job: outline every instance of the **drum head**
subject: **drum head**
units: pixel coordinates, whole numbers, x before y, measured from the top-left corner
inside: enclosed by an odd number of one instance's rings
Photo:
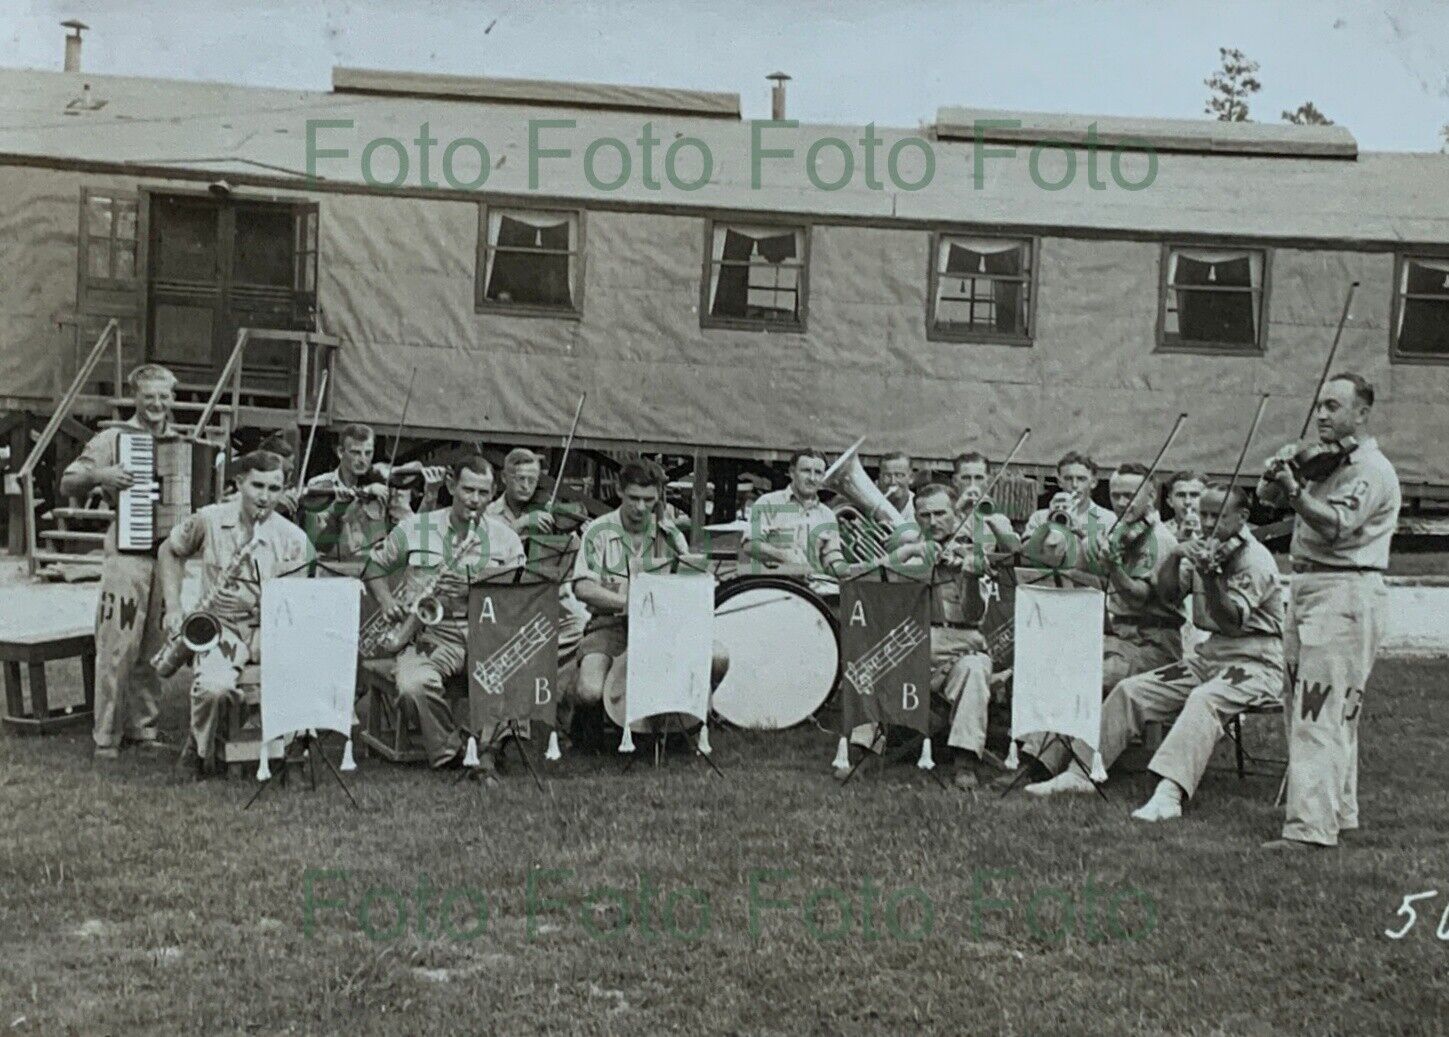
[[[713,695],[713,711],[737,727],[760,730],[782,730],[806,720],[825,703],[840,678],[841,659],[835,617],[819,597],[802,584],[778,577],[748,576],[722,584],[716,592],[715,637],[729,652],[729,671]]]

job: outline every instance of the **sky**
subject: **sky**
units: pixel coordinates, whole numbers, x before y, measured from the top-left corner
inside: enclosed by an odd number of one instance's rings
[[[891,4],[861,0],[554,0],[0,0],[0,67],[61,68],[65,17],[88,23],[82,67],[94,72],[328,90],[332,65],[459,74],[683,87],[740,93],[746,118],[769,117],[769,73],[790,73],[788,116],[805,122],[912,127],[933,121],[940,106],[1202,119],[1207,77],[1219,64],[1218,47],[1234,47],[1259,63],[1263,89],[1251,102],[1252,118],[1268,123],[1307,100],[1353,133],[1363,150],[1438,151],[1449,115],[1449,1],[1422,2],[1086,0],[1068,3],[1039,0],[907,0]]]

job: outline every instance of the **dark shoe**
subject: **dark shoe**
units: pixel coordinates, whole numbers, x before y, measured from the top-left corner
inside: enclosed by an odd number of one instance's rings
[[[124,745],[130,746],[145,752],[169,752],[174,750],[174,746],[158,735],[152,738],[134,739],[128,738],[123,741]]]
[[[189,737],[176,761],[175,770],[178,777],[199,780],[204,777],[202,766],[204,762],[198,754],[194,740]]]
[[[1049,780],[1053,775],[1045,766],[1035,759],[1029,759],[1021,764],[1021,768],[1015,771],[1006,770],[992,780],[991,787],[1001,790],[1011,787],[1014,783],[1020,786]]]
[[[1300,853],[1333,848],[1325,845],[1284,838],[1280,838],[1262,843],[1259,849],[1272,853]]]

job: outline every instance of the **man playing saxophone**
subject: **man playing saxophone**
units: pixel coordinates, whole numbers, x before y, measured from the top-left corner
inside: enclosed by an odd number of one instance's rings
[[[233,499],[204,507],[172,530],[158,552],[158,572],[165,609],[165,628],[169,639],[179,638],[185,617],[180,604],[185,560],[200,555],[203,559],[200,608],[217,619],[221,634],[215,644],[195,656],[190,697],[190,733],[179,764],[194,766],[196,778],[204,778],[213,767],[218,722],[226,702],[239,695],[237,681],[243,666],[260,661],[260,602],[262,581],[301,569],[312,547],[302,529],[273,511],[284,486],[282,460],[275,454],[258,450],[239,459],[234,469],[239,492]]]
[[[432,583],[431,593],[442,606],[442,618],[434,624],[417,629],[400,651],[395,678],[399,706],[405,717],[415,720],[432,767],[440,768],[462,762],[465,740],[445,693],[445,680],[463,670],[466,661],[467,603],[470,582],[488,570],[522,565],[526,559],[520,538],[507,523],[484,512],[494,493],[494,472],[486,459],[474,455],[453,466],[445,482],[452,497],[452,506],[411,516],[399,523],[371,553],[364,577],[387,623],[415,625],[410,608],[387,578],[401,571],[403,580]],[[485,753],[480,764],[485,773],[494,770],[494,753]]]

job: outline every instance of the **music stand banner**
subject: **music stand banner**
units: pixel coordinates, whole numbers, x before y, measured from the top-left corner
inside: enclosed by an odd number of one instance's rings
[[[559,584],[536,580],[532,582],[481,582],[470,589],[466,663],[472,729],[487,732],[504,722],[536,719],[551,727],[556,726],[558,672]]]
[[[625,711],[627,723],[667,713],[686,713],[704,722],[708,716],[714,620],[714,577],[708,572],[680,566],[678,572],[634,570],[629,587],[629,640]]]
[[[260,614],[261,704],[262,741],[267,742],[286,734],[310,729],[331,730],[350,737],[355,696],[362,582],[349,578],[318,580],[297,577],[267,579],[262,585]]]
[[[1011,737],[1018,740],[1028,734],[1053,733],[1081,740],[1096,750],[1100,732],[1103,631],[1105,595],[1095,588],[1076,586],[1046,586],[1032,580],[1050,579],[1049,574],[1027,574],[1021,570],[1015,598],[1015,639]]]
[[[843,660],[844,730],[849,731],[864,723],[884,723],[908,727],[929,735],[930,707],[930,585],[919,582],[884,582],[864,577],[842,583],[840,603],[841,648]]]

